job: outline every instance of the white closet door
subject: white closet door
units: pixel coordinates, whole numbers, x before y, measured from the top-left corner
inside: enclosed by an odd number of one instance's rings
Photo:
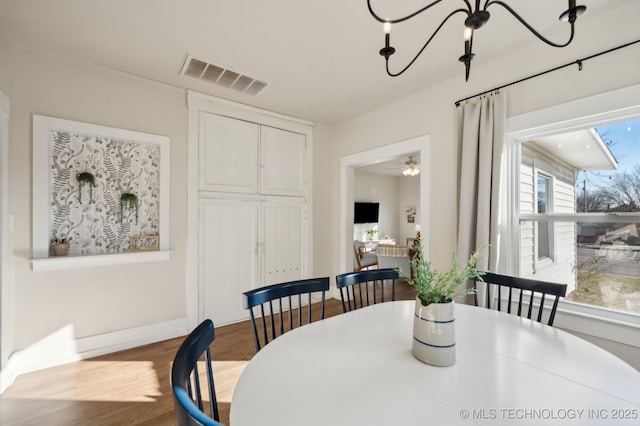
[[[286,282],[304,278],[304,226],[306,218],[305,209],[305,202],[303,198],[293,197],[270,197],[261,203],[261,226],[263,257],[263,266],[262,271],[263,285]]]
[[[200,113],[199,156],[200,165],[199,176],[199,190],[252,194],[256,194],[258,187],[258,155],[259,125],[244,121],[207,113]]]
[[[242,293],[258,287],[257,261],[258,243],[258,201],[253,200],[215,199],[201,198],[200,202],[199,263],[199,274],[201,301],[200,312],[204,313],[204,318],[211,318],[216,325],[228,323],[248,318],[248,312],[242,308]]]
[[[267,195],[280,195],[301,196],[305,195],[306,146],[305,135],[262,125],[260,150],[261,162],[261,193]]]

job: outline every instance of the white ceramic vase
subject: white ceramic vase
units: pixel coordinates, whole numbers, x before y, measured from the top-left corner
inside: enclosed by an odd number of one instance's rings
[[[423,306],[419,298],[416,298],[415,311],[413,330],[413,339],[412,354],[419,360],[425,363],[436,366],[450,366],[454,364],[456,360],[455,349],[455,330],[454,303],[435,303],[427,306]]]

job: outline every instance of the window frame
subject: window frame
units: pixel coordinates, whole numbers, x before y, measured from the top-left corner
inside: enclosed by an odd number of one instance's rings
[[[546,231],[547,235],[548,256],[541,257],[539,252],[540,248],[540,220],[534,223],[534,274],[539,268],[543,268],[549,264],[556,262],[555,249],[555,233],[553,223],[545,222],[547,227]],[[538,168],[534,168],[534,178],[534,205],[537,211],[539,204],[539,180],[541,177],[547,180],[547,202],[546,211],[541,213],[538,211],[534,214],[553,214],[554,208],[554,196],[555,180],[552,174],[545,172]]]
[[[538,137],[543,137],[574,130],[597,127],[619,122],[640,119],[640,84],[639,84],[510,117],[506,119],[505,144],[506,172],[503,177],[502,185],[507,212],[506,218],[500,225],[500,230],[506,237],[499,253],[501,267],[499,272],[520,275],[520,220],[541,219],[536,215],[519,215],[520,191],[519,163],[521,156],[521,142]],[[600,307],[560,300],[555,325],[564,329],[640,348],[640,314],[605,309]],[[557,213],[553,215],[545,215],[547,221],[572,220],[581,219],[591,221],[596,217],[583,218],[581,214],[565,214]],[[597,220],[608,220],[604,217]]]

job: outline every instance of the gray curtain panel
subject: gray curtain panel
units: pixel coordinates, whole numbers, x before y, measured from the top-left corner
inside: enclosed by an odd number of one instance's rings
[[[504,207],[501,203],[501,180],[505,163],[504,159],[506,108],[506,96],[503,91],[470,100],[458,107],[459,121],[459,133],[461,140],[458,216],[458,238],[457,251],[460,262],[465,262],[474,251],[481,247],[491,245],[477,264],[480,269],[497,271],[499,247],[499,225],[502,218],[500,213]]]

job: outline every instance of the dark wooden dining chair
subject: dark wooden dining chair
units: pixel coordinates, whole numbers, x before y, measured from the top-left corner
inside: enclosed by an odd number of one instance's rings
[[[186,337],[176,353],[171,370],[171,381],[178,426],[200,425],[209,426],[223,426],[219,421],[219,416],[212,369],[210,347],[215,338],[214,326],[211,320],[205,320]],[[204,356],[204,369],[206,385],[205,392],[201,388],[200,383],[202,379],[198,367],[198,361]],[[207,397],[209,401],[208,412],[203,402]]]
[[[347,312],[353,310],[376,303],[385,301],[385,282],[391,281],[391,300],[395,301],[395,295],[396,281],[399,277],[399,272],[391,268],[371,270],[347,273],[336,276],[336,285],[340,292],[342,302],[343,312]],[[380,288],[380,297],[378,297],[378,285]]]
[[[297,309],[297,326],[305,325],[303,311],[307,311],[307,323],[311,323],[313,319],[312,310],[313,304],[312,297],[313,293],[321,293],[320,310],[319,319],[324,319],[325,309],[325,293],[329,288],[329,277],[323,277],[276,284],[256,289],[243,293],[243,307],[249,310],[252,324],[255,344],[257,353],[265,345],[275,338],[296,327],[294,313]],[[259,329],[262,329],[262,342],[260,338]],[[307,295],[307,301],[303,300],[303,295]],[[302,305],[306,301],[306,307]]]
[[[567,285],[531,279],[503,275],[487,272],[480,278],[473,278],[475,291],[474,300],[475,305],[506,312],[511,314],[517,303],[517,315],[521,316],[526,310],[526,318],[532,319],[533,312],[537,310],[536,321],[541,322],[544,309],[550,309],[547,325],[553,326],[559,298],[566,296]],[[483,304],[478,297],[478,292],[482,288],[485,294]],[[550,308],[545,302],[550,302],[545,296],[551,296],[552,304]],[[492,292],[492,288],[498,291]]]

